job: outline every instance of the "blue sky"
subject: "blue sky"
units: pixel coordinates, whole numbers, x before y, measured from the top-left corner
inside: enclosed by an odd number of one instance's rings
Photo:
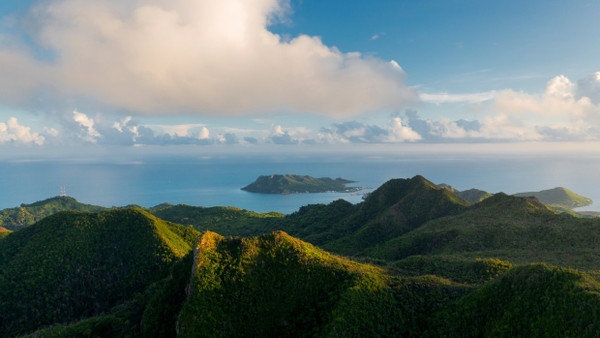
[[[259,151],[281,146],[293,152],[302,149],[351,149],[358,144],[373,148],[398,149],[423,144],[432,149],[443,144],[506,145],[505,149],[539,149],[539,143],[549,148],[570,144],[574,149],[596,147],[600,136],[600,1],[402,1],[230,0],[118,1],[102,0],[1,1],[0,5],[0,148],[6,153],[42,154],[62,149],[120,149],[127,152],[193,147]]]

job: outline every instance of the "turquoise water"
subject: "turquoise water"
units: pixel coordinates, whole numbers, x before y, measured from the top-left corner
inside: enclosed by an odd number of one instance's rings
[[[32,162],[0,162],[0,208],[8,208],[58,195],[61,185],[65,185],[67,194],[82,202],[110,207],[137,204],[144,206],[153,206],[164,202],[189,204],[199,206],[232,206],[261,212],[274,211],[289,213],[296,211],[302,204],[327,203],[340,198],[356,203],[361,201],[361,196],[342,193],[276,195],[253,194],[239,189],[252,182],[260,175],[293,173],[321,177],[343,177],[357,181],[356,186],[375,188],[392,178],[405,178],[420,174],[435,183],[447,183],[461,190],[477,188],[491,192],[515,193],[563,186],[596,201],[585,210],[600,210],[600,158],[576,158],[483,157],[473,158],[449,156],[396,158],[395,159],[340,157],[334,159],[322,158],[282,158],[272,157],[256,158],[230,157],[215,159],[206,159],[179,157],[163,158],[155,157],[126,162],[62,162],[54,161]]]

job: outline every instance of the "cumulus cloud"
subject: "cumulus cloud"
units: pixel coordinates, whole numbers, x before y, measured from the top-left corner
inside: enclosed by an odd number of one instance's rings
[[[544,118],[551,118],[556,121],[548,125],[541,124],[535,129],[538,134],[553,140],[565,140],[598,139],[597,131],[600,127],[600,71],[574,83],[564,75],[557,76],[549,81],[543,94],[536,95],[508,90],[502,91],[497,98],[495,104],[496,109],[502,114],[518,115],[525,113],[533,113]]]
[[[565,116],[580,117],[588,114],[593,111],[598,110],[598,107],[593,105],[588,96],[581,96],[577,97],[574,84],[564,75],[560,75],[550,80],[547,84],[544,93],[540,95],[534,95],[522,92],[516,92],[510,89],[501,91],[496,98],[495,104],[498,111],[505,113],[534,113],[543,116]]]
[[[259,0],[251,1],[229,0],[156,0],[151,2],[139,0],[123,2],[108,0],[48,0],[40,3],[28,17],[32,40],[54,56],[48,60],[36,61],[25,46],[0,49],[0,88],[9,88],[4,98],[17,97],[25,99],[39,90],[51,87],[65,98],[91,98],[106,106],[149,114],[177,113],[227,115],[281,111],[306,112],[342,116],[399,107],[417,98],[414,91],[405,85],[405,73],[396,63],[354,53],[343,53],[336,48],[324,45],[319,37],[303,35],[287,40],[268,30],[269,25],[281,18],[289,6],[285,0]]]
[[[537,132],[535,126],[532,126],[513,116],[502,114],[493,115],[484,117],[483,121],[474,120],[468,121],[463,119],[454,121],[444,118],[439,120],[425,119],[420,118],[416,111],[409,110],[406,113],[408,125],[422,136],[422,140],[426,142],[478,142],[521,141],[534,141],[543,139],[541,134]]]
[[[299,141],[293,138],[289,131],[287,130],[283,130],[283,128],[280,125],[274,126],[271,134],[269,138],[269,142],[276,144],[287,144],[287,145],[300,143],[299,142]]]
[[[32,144],[39,145],[43,145],[45,140],[44,136],[42,136],[37,133],[31,132],[31,128],[19,124],[17,119],[15,117],[11,117],[5,122],[0,122],[0,143]]]
[[[391,143],[411,141],[417,141],[421,139],[420,135],[408,126],[404,124],[399,117],[393,117],[385,127],[365,124],[357,121],[351,121],[340,123],[334,123],[328,128],[323,128],[319,134],[319,138],[322,142],[331,143]]]
[[[93,143],[96,143],[98,138],[102,136],[94,127],[94,120],[90,118],[86,115],[82,113],[77,111],[73,111],[73,120],[80,126],[80,130],[79,135],[82,140]]]

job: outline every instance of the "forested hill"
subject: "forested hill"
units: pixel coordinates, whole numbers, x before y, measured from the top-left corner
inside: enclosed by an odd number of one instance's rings
[[[0,211],[0,226],[10,230],[18,230],[30,225],[46,217],[61,211],[87,211],[96,212],[105,210],[105,208],[98,206],[81,203],[72,197],[64,196],[59,196],[29,204],[23,204],[19,207],[4,209]]]
[[[196,230],[160,220],[140,210],[124,209],[98,213],[62,212],[52,215],[33,225],[13,233],[0,241],[0,336],[10,336],[25,333],[45,325],[68,322],[105,313],[115,306],[129,299],[136,292],[142,292],[153,283],[167,276],[172,265],[191,250],[198,236]]]

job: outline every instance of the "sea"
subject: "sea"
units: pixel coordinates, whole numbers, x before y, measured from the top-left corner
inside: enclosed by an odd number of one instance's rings
[[[466,155],[422,156],[416,155],[391,157],[381,156],[354,156],[347,154],[343,156],[242,156],[199,157],[187,156],[151,156],[129,160],[16,160],[0,160],[0,209],[11,208],[59,195],[63,186],[66,194],[84,203],[108,207],[134,204],[149,207],[163,203],[184,204],[196,206],[231,206],[258,212],[274,211],[289,214],[308,204],[329,203],[339,198],[355,203],[362,202],[363,196],[392,178],[407,178],[420,175],[437,184],[446,183],[460,190],[478,188],[492,193],[504,192],[509,194],[547,189],[561,186],[594,200],[594,204],[577,210],[600,211],[600,156],[470,156]],[[366,188],[358,193],[306,193],[283,195],[259,194],[239,190],[254,181],[259,175],[295,174],[334,178],[341,177],[357,182],[351,185]]]

